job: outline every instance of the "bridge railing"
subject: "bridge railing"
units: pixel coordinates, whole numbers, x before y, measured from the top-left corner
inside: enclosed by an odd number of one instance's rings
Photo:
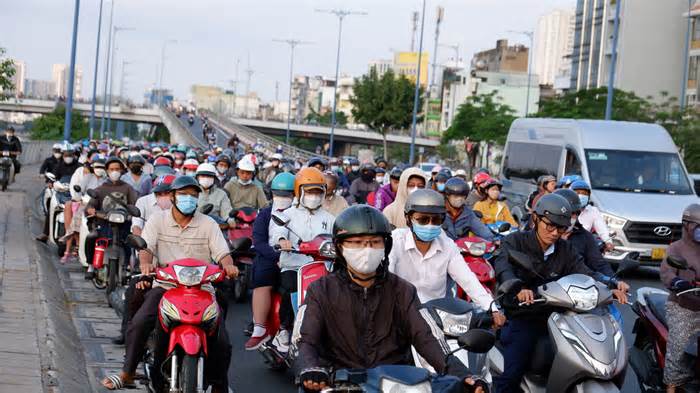
[[[185,128],[173,113],[161,107],[154,107],[166,128],[169,130],[171,138],[171,143],[178,144],[183,144],[204,148],[206,147],[203,143],[193,136],[189,130]]]
[[[52,145],[60,141],[45,141],[23,140],[21,141],[22,147],[22,153],[19,157],[19,161],[23,164],[33,164],[41,162],[52,154]]]

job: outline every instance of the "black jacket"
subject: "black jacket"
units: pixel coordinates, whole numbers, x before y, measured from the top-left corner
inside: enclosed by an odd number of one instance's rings
[[[576,252],[582,258],[584,263],[592,270],[603,274],[609,277],[613,277],[614,273],[610,265],[603,257],[596,243],[594,236],[588,231],[582,227],[577,223],[568,239]]]
[[[44,160],[40,168],[39,174],[43,174],[47,172],[54,173],[55,169],[59,163],[59,160],[57,159],[52,155]]]
[[[57,180],[60,180],[65,177],[71,177],[75,172],[81,165],[76,158],[71,164],[67,164],[61,159],[54,168],[53,174],[55,175]]]
[[[20,140],[14,135],[9,138],[5,135],[0,135],[0,151],[22,152],[22,148]]]
[[[371,287],[366,289],[354,283],[349,277],[346,270],[341,270],[324,277],[311,284],[306,294],[299,342],[298,372],[310,367],[358,368],[365,369],[381,365],[410,364],[410,346],[415,346],[419,353],[439,372],[446,370],[445,357],[441,343],[431,334],[431,328],[419,311],[420,304],[415,287],[406,281],[388,272]],[[451,373],[462,376],[466,370],[457,370],[459,366],[450,362]]]

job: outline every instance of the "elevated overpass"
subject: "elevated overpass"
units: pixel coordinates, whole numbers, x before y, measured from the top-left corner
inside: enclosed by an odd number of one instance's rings
[[[111,106],[111,116],[112,120],[156,124],[164,124],[158,112],[155,108],[134,108],[123,106]],[[53,112],[59,102],[48,100],[26,99],[11,99],[6,101],[0,101],[0,111],[44,114]],[[73,109],[89,118],[91,109],[91,103],[80,103],[74,102]],[[100,118],[107,115],[102,112],[103,105],[97,104],[96,109],[95,116]]]

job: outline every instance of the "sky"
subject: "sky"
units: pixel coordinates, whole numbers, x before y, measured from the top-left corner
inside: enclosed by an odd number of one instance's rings
[[[119,94],[122,63],[126,61],[124,93],[137,102],[141,102],[146,89],[157,83],[164,41],[176,40],[166,45],[162,86],[173,89],[177,98],[188,99],[191,84],[209,84],[230,88],[232,80],[238,79],[238,91],[245,94],[248,64],[253,72],[249,89],[268,102],[275,100],[276,84],[279,84],[279,100],[285,100],[288,92],[290,56],[289,46],[274,39],[299,39],[310,43],[297,47],[294,62],[294,74],[334,76],[337,45],[338,21],[336,16],[315,12],[319,8],[328,9],[337,8],[367,12],[365,16],[348,16],[343,23],[340,75],[360,76],[367,71],[369,61],[382,58],[391,59],[393,50],[408,50],[411,42],[411,14],[423,6],[419,0],[114,0],[114,25],[132,29],[118,32],[115,54],[114,94]],[[494,47],[497,39],[506,37],[510,42],[528,44],[528,38],[508,31],[534,30],[539,16],[558,8],[574,8],[576,0],[427,0],[423,49],[432,55],[434,49],[436,8],[441,5],[445,10],[439,42],[446,45],[460,44],[460,58],[469,61],[475,52]],[[50,80],[52,63],[69,63],[75,0],[4,0],[0,20],[0,46],[7,50],[6,56],[24,61],[27,65],[27,78]],[[100,0],[81,0],[76,63],[83,67],[83,97],[92,97],[97,31]],[[98,78],[98,96],[104,85],[106,47],[111,1],[104,0],[102,40]],[[454,56],[452,49],[438,47],[438,63]]]

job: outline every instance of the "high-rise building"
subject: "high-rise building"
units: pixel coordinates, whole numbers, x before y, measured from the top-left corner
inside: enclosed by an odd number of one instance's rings
[[[25,86],[24,95],[31,98],[46,99],[55,97],[55,84],[51,81],[38,80],[30,79],[25,79]]]
[[[575,18],[574,10],[555,10],[540,17],[535,31],[534,44],[534,72],[540,76],[540,84],[553,86],[558,75],[562,73],[566,72],[567,57],[571,54],[573,43],[573,33]]]
[[[380,77],[390,69],[392,69],[393,65],[393,61],[389,59],[376,59],[378,60],[373,60],[369,62],[368,67],[368,72],[373,68],[375,68],[377,72]]]
[[[500,72],[528,72],[528,61],[529,49],[523,45],[518,45],[508,46],[508,41],[504,39],[496,41],[496,47],[491,49],[476,53],[472,60],[472,67],[481,71]]]
[[[661,92],[666,92],[673,97],[679,97],[685,56],[684,50],[686,31],[685,14],[688,8],[688,0],[665,0],[663,1],[621,1],[620,6],[619,33],[618,37],[616,74],[613,83],[615,88],[633,92],[639,96],[659,98]],[[611,64],[615,9],[619,0],[577,0],[571,76],[571,89],[578,90],[607,86]]]
[[[65,64],[53,64],[52,69],[52,80],[55,86],[55,95],[58,97],[67,97],[68,92],[69,67]],[[82,91],[82,77],[83,73],[81,65],[75,65],[74,85],[74,92],[73,90],[74,99],[80,99]]]
[[[700,84],[697,83],[700,76],[700,1],[696,0],[691,9],[690,15],[686,12],[683,17],[691,17],[691,29],[690,44],[688,56],[689,60],[688,67],[688,76],[686,84],[686,104],[697,106],[700,104]]]
[[[396,52],[394,55],[393,69],[397,74],[406,76],[410,80],[415,83],[418,70],[418,52]],[[428,66],[430,57],[428,52],[423,52],[421,56],[420,77],[419,76],[420,83],[423,87],[427,87],[428,79]]]
[[[25,94],[25,80],[27,76],[26,71],[26,65],[24,61],[17,60],[13,60],[15,72],[12,78],[14,89],[12,94],[16,96],[20,96]]]

